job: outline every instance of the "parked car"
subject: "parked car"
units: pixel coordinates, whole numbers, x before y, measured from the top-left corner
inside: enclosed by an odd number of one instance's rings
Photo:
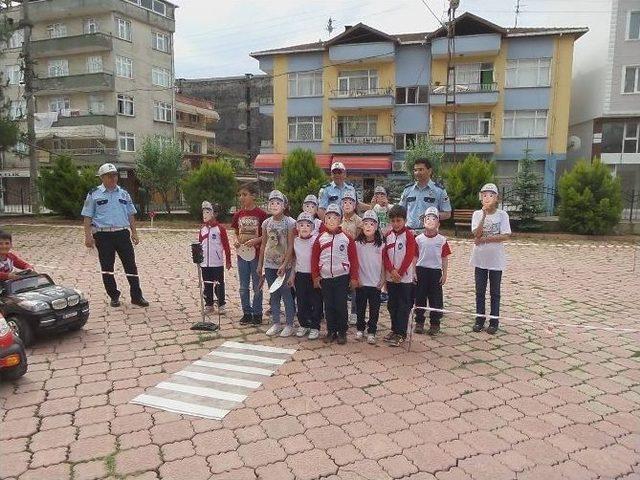
[[[24,270],[16,279],[4,281],[0,286],[0,310],[9,325],[26,346],[31,345],[36,336],[52,332],[57,332],[65,330],[78,330],[85,325],[89,316],[89,304],[82,292],[76,289],[58,285],[47,275]]]
[[[27,370],[27,359],[25,349],[22,341],[13,331],[3,316],[0,314],[0,378],[10,380],[14,380],[19,378],[25,374]]]

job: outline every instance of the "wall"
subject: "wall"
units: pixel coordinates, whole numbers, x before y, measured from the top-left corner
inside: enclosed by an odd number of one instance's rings
[[[420,86],[428,90],[431,77],[431,57],[429,49],[426,45],[397,46],[396,54],[395,75],[395,87]],[[413,105],[400,105],[394,106],[394,133],[425,133],[429,131],[429,104]]]

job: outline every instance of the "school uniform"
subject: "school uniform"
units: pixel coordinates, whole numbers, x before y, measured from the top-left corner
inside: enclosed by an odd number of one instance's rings
[[[414,271],[412,266],[415,254],[415,239],[413,233],[405,227],[398,232],[391,230],[385,237],[385,243],[383,259],[387,276],[387,289],[389,297],[387,307],[391,318],[392,330],[395,334],[406,337],[408,321],[413,303],[413,283]],[[391,281],[391,273],[395,268],[401,276],[399,283]]]
[[[311,259],[313,247],[318,235],[313,234],[307,239],[296,236],[294,240],[295,264],[295,280],[294,284],[296,295],[298,320],[301,327],[319,330],[322,310],[322,297],[321,290],[314,288],[312,274]]]
[[[446,238],[441,233],[432,236],[422,233],[416,237],[416,271],[417,281],[415,307],[427,307],[427,300],[429,308],[443,309],[443,290],[440,282],[442,277],[443,259],[452,253]],[[430,325],[439,325],[442,317],[442,312],[429,311]],[[425,310],[415,309],[415,320],[417,325],[425,325]]]
[[[366,242],[356,241],[356,248],[359,266],[359,286],[356,291],[357,325],[356,327],[358,331],[364,331],[367,327],[367,333],[372,334],[376,334],[380,307],[381,303],[380,288],[382,268],[382,256],[384,249],[384,243],[378,246],[373,242]],[[369,306],[369,318],[368,323],[365,319],[367,303]]]
[[[199,234],[199,240],[202,246],[204,259],[201,265],[202,274],[204,282],[204,292],[205,304],[210,307],[214,302],[214,286],[211,282],[217,281],[219,283],[215,287],[215,294],[218,300],[218,307],[226,305],[225,295],[224,268],[226,259],[230,259],[231,253],[226,229],[216,221],[204,224],[201,228]]]

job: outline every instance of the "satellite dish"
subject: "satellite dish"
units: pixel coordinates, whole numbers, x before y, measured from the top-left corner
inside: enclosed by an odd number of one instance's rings
[[[568,150],[573,151],[579,149],[581,146],[581,138],[575,135],[573,135],[569,137],[569,140],[567,148]]]
[[[243,131],[247,129],[247,126],[243,123],[238,125],[238,129]]]

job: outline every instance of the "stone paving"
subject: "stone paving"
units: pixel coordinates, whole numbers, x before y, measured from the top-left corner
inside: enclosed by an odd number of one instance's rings
[[[83,331],[41,340],[29,350],[29,373],[17,383],[0,383],[0,478],[89,480],[106,478],[177,479],[406,479],[640,479],[640,334],[601,332],[506,322],[497,336],[470,333],[471,318],[448,314],[440,336],[414,338],[412,351],[355,343],[352,333],[346,346],[279,338],[271,341],[255,328],[240,328],[235,269],[227,276],[230,315],[224,320],[221,334],[198,334],[187,329],[199,316],[194,266],[190,262],[189,244],[195,232],[142,232],[142,244],[136,249],[146,297],[152,302],[150,308],[108,308],[97,271],[97,254],[84,249],[79,228],[14,227],[15,249],[35,264],[59,266],[61,270],[48,270],[58,282],[82,288],[90,297],[92,314]],[[629,248],[514,246],[509,246],[510,266],[503,279],[503,315],[517,317],[640,329],[640,262]],[[207,353],[227,339],[294,347],[299,350],[276,374],[220,422],[188,417],[128,403],[131,399]],[[454,243],[451,269],[445,291],[447,309],[470,311],[473,307],[473,278],[468,263],[470,244]],[[386,312],[380,321],[383,335],[390,324]]]

